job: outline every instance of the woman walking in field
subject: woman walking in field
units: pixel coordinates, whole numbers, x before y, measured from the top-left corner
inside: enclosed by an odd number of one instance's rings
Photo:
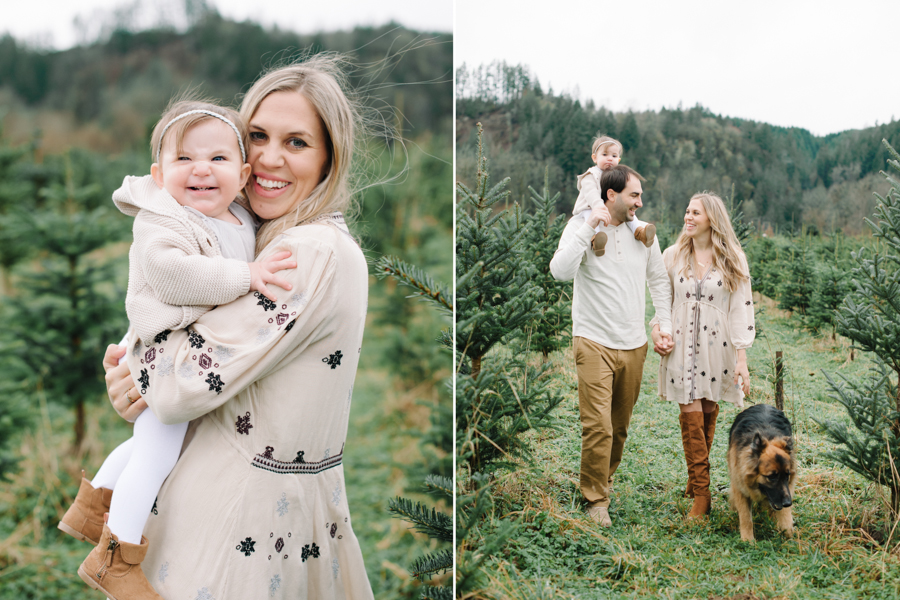
[[[116,366],[125,349],[110,345],[104,360],[109,397],[118,413],[131,422],[149,405],[162,423],[190,422],[184,451],[161,490],[144,532],[153,542],[142,565],[148,579],[163,598],[245,599],[250,598],[333,599],[373,597],[356,537],[351,528],[342,465],[353,385],[361,348],[367,303],[367,265],[342,216],[351,200],[351,157],[361,137],[359,112],[346,95],[336,58],[321,55],[271,72],[259,79],[244,96],[240,114],[249,127],[248,159],[252,168],[246,193],[252,210],[262,222],[257,238],[258,260],[288,250],[298,268],[279,272],[292,290],[270,285],[275,300],[253,293],[211,310],[185,329],[168,332],[146,345],[139,341],[127,349],[127,362]]]
[[[673,342],[667,344],[656,325],[651,321],[655,350],[662,356],[659,374],[659,397],[679,404],[682,439],[688,472],[686,495],[695,499],[687,519],[696,519],[709,514],[711,507],[709,453],[712,445],[721,399],[741,407],[750,388],[746,352],[755,338],[753,307],[748,265],[722,200],[715,194],[704,192],[693,196],[685,213],[683,230],[674,245],[665,250],[663,257],[673,291]]]

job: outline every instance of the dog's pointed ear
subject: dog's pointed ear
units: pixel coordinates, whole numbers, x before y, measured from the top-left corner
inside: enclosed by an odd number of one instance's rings
[[[760,436],[759,432],[755,432],[753,439],[750,445],[751,454],[755,456],[761,454],[764,447],[764,442]]]
[[[792,453],[793,445],[793,441],[792,437],[786,437],[788,438],[784,438],[784,448],[785,452],[789,454]]]

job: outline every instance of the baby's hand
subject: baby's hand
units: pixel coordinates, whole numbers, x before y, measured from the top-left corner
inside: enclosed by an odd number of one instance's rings
[[[601,222],[603,222],[604,226],[608,226],[611,220],[610,214],[604,203],[602,203],[592,208],[591,214],[589,215],[588,222],[592,227],[596,227]]]
[[[272,283],[288,291],[292,288],[291,284],[282,278],[276,276],[275,273],[282,270],[296,268],[296,262],[291,260],[287,260],[291,255],[291,251],[281,251],[261,261],[249,263],[251,278],[250,290],[258,292],[274,302],[278,299],[267,289],[267,284]]]

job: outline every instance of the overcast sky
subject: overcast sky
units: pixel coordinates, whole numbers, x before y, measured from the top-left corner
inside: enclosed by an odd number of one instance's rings
[[[277,23],[280,28],[304,33],[345,29],[357,26],[380,26],[393,20],[409,28],[423,31],[448,32],[452,30],[453,15],[452,0],[256,0],[206,0],[207,4],[213,6],[224,16],[240,21],[247,19],[269,26]],[[0,22],[0,31],[10,32],[17,38],[40,42],[45,46],[63,50],[76,44],[85,36],[77,32],[73,24],[75,17],[81,17],[88,26],[100,10],[106,14],[118,7],[140,4],[145,18],[151,22],[162,13],[173,13],[185,5],[183,0],[4,0]]]
[[[807,129],[818,135],[871,126],[900,118],[900,46],[896,37],[900,22],[900,0],[856,0],[852,2],[829,0],[760,0],[741,2],[714,0],[555,0],[531,4],[494,0],[455,0],[454,60],[471,67],[496,60],[529,66],[545,90],[565,91],[617,111],[688,107],[700,104],[718,114]]]

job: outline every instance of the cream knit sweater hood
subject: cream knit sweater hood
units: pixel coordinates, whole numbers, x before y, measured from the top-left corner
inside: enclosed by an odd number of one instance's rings
[[[223,258],[215,234],[203,224],[202,219],[183,207],[148,175],[143,177],[126,176],[122,185],[113,195],[113,201],[120,211],[135,218],[133,229],[134,240],[129,253],[129,277],[125,308],[137,335],[145,345],[153,342],[155,337],[167,330],[183,329],[214,306],[231,302],[250,290],[250,270],[247,262]]]

